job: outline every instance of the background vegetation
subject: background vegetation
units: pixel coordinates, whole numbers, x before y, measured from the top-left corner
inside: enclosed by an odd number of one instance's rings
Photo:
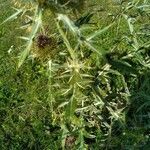
[[[27,0],[0,0],[0,87],[0,148],[3,150],[21,150],[29,149],[42,150],[77,149],[82,150],[86,149],[93,150],[110,149],[114,150],[119,149],[125,149],[148,150],[150,146],[150,85],[150,26],[150,2],[147,0],[131,0],[127,1],[117,0],[94,0],[90,1],[86,0],[57,1],[51,0]]]

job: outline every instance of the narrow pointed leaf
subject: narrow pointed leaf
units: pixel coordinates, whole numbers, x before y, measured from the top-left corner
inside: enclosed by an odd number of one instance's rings
[[[42,19],[41,21],[42,14],[42,10],[38,10],[38,9],[37,7],[37,12],[35,12],[36,18],[35,17],[35,22],[32,28],[32,31],[29,37],[29,39],[27,43],[27,45],[25,49],[21,54],[20,58],[19,59],[18,68],[21,66],[30,52],[33,40],[33,39],[35,36],[38,30],[41,25]]]
[[[22,8],[21,10],[20,8],[18,11],[9,17],[0,24],[1,25],[11,20],[14,20],[19,14],[23,12]]]
[[[114,23],[111,23],[111,24],[102,29],[100,29],[92,34],[87,38],[87,41],[89,41],[98,36],[107,31]]]

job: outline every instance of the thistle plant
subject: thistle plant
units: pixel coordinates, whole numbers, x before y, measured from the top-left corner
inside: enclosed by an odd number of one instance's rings
[[[125,134],[129,134],[127,130],[128,122],[130,117],[126,115],[130,112],[130,107],[133,94],[136,88],[139,91],[138,87],[140,83],[136,82],[144,70],[149,69],[149,54],[145,51],[146,59],[142,56],[141,48],[149,48],[149,42],[145,37],[139,36],[139,27],[136,23],[144,18],[134,17],[132,13],[138,16],[143,13],[146,14],[145,19],[149,18],[149,3],[146,1],[129,1],[131,2],[121,1],[117,2],[111,1],[102,1],[66,0],[15,0],[11,3],[15,6],[15,13],[2,22],[1,26],[12,20],[23,20],[23,23],[19,30],[25,29],[24,35],[19,37],[22,40],[24,40],[20,50],[17,68],[17,73],[22,72],[22,68],[27,67],[26,71],[33,70],[31,77],[25,82],[32,90],[31,97],[26,97],[26,102],[23,107],[28,110],[26,116],[20,106],[17,111],[21,110],[19,116],[20,120],[26,123],[29,131],[33,132],[33,138],[31,135],[33,141],[36,134],[40,135],[42,143],[42,149],[77,149],[81,150],[92,149],[108,149],[116,143],[116,149],[121,149],[120,143]],[[49,137],[52,137],[51,134],[57,139],[53,148],[48,144],[44,147],[43,137],[49,142]],[[150,105],[147,100],[136,112],[142,112],[144,107]],[[34,142],[29,143],[28,148],[31,149]],[[103,9],[96,8],[100,5],[107,7]],[[58,129],[58,136],[52,133]],[[30,82],[37,86],[30,87]],[[27,102],[32,97],[34,102]],[[141,136],[139,143],[144,140]],[[144,85],[140,89],[147,89]],[[30,80],[34,77],[34,81]],[[35,131],[31,131],[34,127]],[[127,143],[131,141],[127,139]],[[141,91],[140,96],[143,94]]]

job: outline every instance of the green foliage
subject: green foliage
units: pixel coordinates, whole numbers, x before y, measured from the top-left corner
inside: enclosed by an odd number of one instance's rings
[[[150,58],[149,47],[150,49],[149,36],[150,4],[147,0],[121,1],[115,1],[108,0],[99,2],[98,0],[88,1],[69,0],[60,1],[50,0],[26,1],[22,0],[6,1],[1,0],[0,20],[0,50],[1,54],[0,73],[0,148],[5,150],[10,149],[14,150],[23,149],[55,150],[60,149],[96,150],[103,149],[148,149],[149,140],[150,132],[149,134],[150,123],[149,118],[150,94],[150,90],[149,86],[150,82]],[[9,7],[12,5],[16,12]]]

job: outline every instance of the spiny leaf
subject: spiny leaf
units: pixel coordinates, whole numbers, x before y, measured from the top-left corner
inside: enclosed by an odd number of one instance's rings
[[[80,32],[77,26],[75,26],[74,22],[69,19],[66,15],[60,14],[58,16],[58,20],[64,21],[63,22],[69,29],[69,30],[73,32],[73,34],[78,35],[80,35]]]
[[[68,50],[70,54],[72,59],[75,60],[75,56],[76,58],[74,51],[71,46],[67,38],[60,25],[59,26],[59,22],[56,22],[57,27],[61,35]]]
[[[73,97],[75,96],[72,96],[69,103],[68,104],[66,111],[66,117],[69,117],[69,119],[72,119],[72,115],[73,116],[77,106],[77,102],[75,98]]]
[[[35,16],[36,18],[35,19],[35,23],[33,24],[32,31],[29,37],[29,39],[27,43],[27,45],[23,52],[22,51],[21,55],[19,59],[18,68],[22,65],[29,53],[30,52],[33,40],[33,39],[35,36],[38,30],[41,25],[42,21],[41,19],[42,15],[42,10],[38,8],[37,8],[35,12]]]

